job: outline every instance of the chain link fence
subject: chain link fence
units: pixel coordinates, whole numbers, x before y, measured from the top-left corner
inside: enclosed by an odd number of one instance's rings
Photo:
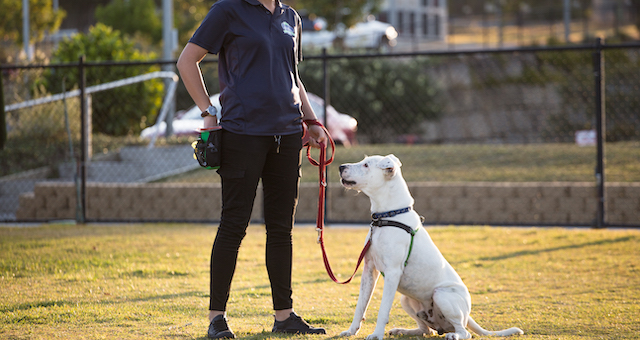
[[[585,46],[373,55],[309,55],[299,68],[307,91],[327,100],[326,124],[338,142],[335,162],[329,168],[328,219],[334,222],[366,222],[368,203],[361,195],[346,193],[338,184],[337,164],[360,161],[365,155],[394,153],[403,163],[402,171],[428,223],[584,225],[601,218],[599,225],[640,225],[640,196],[634,197],[640,178],[640,45]],[[35,221],[69,219],[84,221],[219,221],[219,178],[214,171],[200,169],[192,156],[191,143],[197,138],[187,112],[194,104],[179,83],[166,122],[161,122],[163,103],[171,98],[171,78],[159,77],[86,94],[90,87],[160,71],[165,63],[87,63],[79,65],[7,66],[1,66],[7,134],[0,160],[0,221]],[[317,196],[317,171],[303,159],[303,185],[297,219],[312,222]],[[597,134],[598,88],[604,95],[604,168],[597,171],[598,159]],[[216,60],[206,60],[201,65],[210,94],[218,93]],[[66,92],[59,100],[17,109],[19,103]],[[604,84],[597,85],[596,56],[601,51]],[[600,198],[595,190],[606,182],[616,186]],[[357,219],[340,209],[358,209]],[[324,116],[321,98],[315,111]],[[586,190],[585,196],[573,201],[579,190]],[[260,209],[255,209],[254,220],[260,220]],[[316,194],[305,200],[305,190]],[[361,202],[352,207],[343,202]],[[610,203],[599,208],[599,200]]]

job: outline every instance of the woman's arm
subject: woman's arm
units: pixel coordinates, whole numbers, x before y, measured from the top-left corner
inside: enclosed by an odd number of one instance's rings
[[[298,81],[299,93],[302,105],[303,120],[317,120],[317,117],[314,112],[309,101],[305,87],[301,81],[298,76]],[[326,148],[327,135],[323,127],[315,125],[308,125],[309,143],[312,147],[316,148],[320,147],[319,143],[324,142]]]
[[[185,87],[195,103],[201,111],[205,111],[211,104],[210,100],[199,65],[209,51],[193,43],[187,43],[180,56],[177,62],[177,67]],[[204,127],[206,128],[214,126],[218,124],[216,117],[206,116],[204,119]]]

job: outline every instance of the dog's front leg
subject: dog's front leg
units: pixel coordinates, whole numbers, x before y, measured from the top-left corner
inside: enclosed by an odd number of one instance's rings
[[[375,331],[367,337],[367,340],[373,340],[375,339],[382,340],[385,333],[385,327],[389,320],[390,311],[392,307],[393,302],[399,283],[402,272],[401,270],[386,270],[384,278],[384,287],[380,306]]]
[[[375,267],[372,260],[367,256],[365,259],[358,300],[352,323],[349,329],[341,333],[340,336],[351,336],[357,334],[362,324],[376,284],[379,277],[379,272]]]

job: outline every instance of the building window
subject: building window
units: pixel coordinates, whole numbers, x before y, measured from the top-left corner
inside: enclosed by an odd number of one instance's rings
[[[438,8],[439,6],[439,1],[437,0],[433,0],[434,4],[434,7]]]
[[[424,7],[428,7],[428,0],[422,0],[422,6]]]
[[[397,28],[398,33],[402,34],[404,31],[403,13],[404,12],[399,11],[397,14],[398,18],[397,22],[398,27]]]
[[[436,37],[439,37],[440,35],[440,17],[439,15],[435,15],[434,18],[434,33]]]
[[[378,20],[382,22],[388,23],[388,13],[386,12],[380,12],[378,15]]]
[[[412,11],[409,15],[409,32],[411,36],[415,35],[415,13],[413,12]]]
[[[422,34],[423,36],[427,36],[429,32],[428,27],[428,15],[425,13],[423,13],[422,16]]]

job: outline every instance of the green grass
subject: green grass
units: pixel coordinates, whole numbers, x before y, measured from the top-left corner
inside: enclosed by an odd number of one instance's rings
[[[24,228],[0,227],[0,339],[204,339],[207,326],[208,279],[210,248],[216,231],[215,226],[183,224],[152,224],[146,225],[47,225]],[[473,300],[472,317],[488,330],[518,326],[526,332],[516,339],[640,339],[640,231],[544,228],[428,227],[432,238],[469,287]],[[296,310],[310,322],[327,329],[328,336],[307,336],[312,339],[333,338],[349,327],[358,295],[359,275],[347,286],[331,282],[324,269],[314,228],[300,226],[294,230],[294,301]],[[228,309],[230,324],[240,339],[306,338],[271,335],[272,317],[270,291],[264,265],[264,227],[251,226],[242,245]],[[344,228],[330,227],[324,232],[327,251],[335,272],[347,277],[353,269],[367,232],[365,227]],[[356,339],[362,339],[373,331],[383,285],[382,280],[375,291],[366,322]],[[394,327],[413,327],[413,322],[402,310],[396,297],[387,329]]]
[[[403,164],[403,174],[406,180],[412,182],[432,181],[453,182],[461,181],[520,182],[547,182],[558,181],[581,182],[595,182],[596,151],[594,147],[581,147],[571,144],[487,145],[470,144],[466,145],[417,145],[381,144],[379,145],[360,145],[349,148],[337,147],[335,159],[328,172],[330,181],[338,178],[337,164],[358,162],[366,155],[378,154],[383,155],[392,153],[399,157]],[[640,143],[634,142],[608,143],[605,150],[606,161],[605,178],[607,182],[640,182]],[[219,176],[213,171],[199,169],[165,180],[169,182],[219,182]],[[303,182],[317,182],[317,170],[303,157]],[[317,150],[313,155],[317,159]]]

